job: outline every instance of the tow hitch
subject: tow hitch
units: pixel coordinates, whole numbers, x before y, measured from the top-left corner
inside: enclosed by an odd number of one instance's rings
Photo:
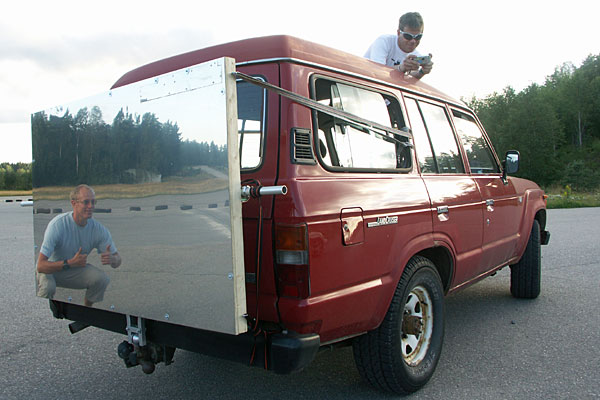
[[[127,324],[128,340],[119,344],[117,351],[120,358],[124,360],[125,365],[129,368],[140,364],[143,372],[147,374],[154,372],[156,364],[163,362],[167,365],[171,364],[175,350],[175,348],[146,341],[145,332],[145,321],[140,317],[127,315]]]

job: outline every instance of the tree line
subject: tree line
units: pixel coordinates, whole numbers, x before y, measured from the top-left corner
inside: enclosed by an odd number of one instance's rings
[[[589,55],[579,68],[570,63],[566,63],[556,68],[553,74],[547,77],[543,85],[533,84],[518,93],[511,87],[505,88],[502,93],[495,93],[483,99],[474,98],[466,102],[478,115],[500,156],[510,149],[520,150],[521,155],[520,170],[516,175],[533,180],[545,187],[556,185],[567,186],[580,191],[592,191],[600,187],[600,55]]]
[[[0,163],[0,190],[31,190],[32,186],[31,182],[32,176],[31,163]]]
[[[182,174],[185,169],[196,165],[227,166],[227,147],[211,143],[182,140],[177,124],[169,121],[161,122],[153,113],[147,113],[142,116],[126,113],[121,110],[110,124],[104,122],[101,110],[97,106],[90,109],[82,108],[74,116],[67,110],[63,116],[50,115],[40,112],[32,116],[33,170],[33,187],[64,185],[70,186],[81,183],[93,185],[123,183],[139,183],[143,177],[154,176],[161,178]]]

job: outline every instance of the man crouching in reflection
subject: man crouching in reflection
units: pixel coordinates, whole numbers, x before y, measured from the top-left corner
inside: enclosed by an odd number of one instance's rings
[[[121,258],[113,241],[110,232],[99,222],[92,218],[96,202],[94,190],[86,185],[78,185],[69,196],[74,211],[61,214],[53,218],[47,226],[37,262],[38,290],[38,297],[53,298],[57,287],[61,287],[73,289],[86,289],[84,303],[88,307],[94,303],[102,301],[110,280],[106,273],[99,268],[87,263],[87,256],[95,248],[101,255],[101,263],[116,268],[121,264]]]

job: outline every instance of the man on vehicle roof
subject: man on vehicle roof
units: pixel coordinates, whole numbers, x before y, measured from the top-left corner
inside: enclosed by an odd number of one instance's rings
[[[364,57],[376,62],[395,68],[418,79],[431,72],[433,65],[431,61],[431,54],[424,56],[416,50],[419,45],[423,35],[424,25],[422,17],[418,12],[409,12],[401,16],[399,20],[399,27],[396,35],[386,34],[379,36],[366,52]]]

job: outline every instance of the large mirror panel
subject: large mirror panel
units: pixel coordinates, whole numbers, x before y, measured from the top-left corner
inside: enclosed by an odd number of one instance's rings
[[[169,73],[32,115],[34,230],[36,257],[36,282],[39,296],[152,319],[221,332],[238,334],[246,330],[243,255],[241,239],[241,209],[239,194],[239,162],[235,81],[231,74],[234,60],[223,58]]]

